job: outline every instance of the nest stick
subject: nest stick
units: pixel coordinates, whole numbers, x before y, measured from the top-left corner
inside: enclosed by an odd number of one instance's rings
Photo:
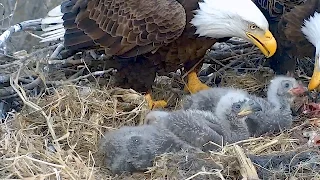
[[[6,99],[11,97],[16,94],[16,92],[12,86],[11,87],[7,87],[2,89],[0,89],[0,99]],[[25,85],[22,85],[23,88],[27,90],[31,90],[38,86],[40,86],[42,84],[42,80],[39,76],[37,79]]]
[[[190,180],[200,175],[215,175],[219,177],[220,179],[225,180],[225,179],[221,173],[221,171],[216,171],[218,172],[199,172],[193,175],[188,178],[184,179],[186,180]]]
[[[69,171],[69,169],[64,162],[60,153],[62,150],[59,143],[60,142],[54,141],[58,139],[53,128],[53,124],[52,119],[50,115],[48,116],[43,110],[43,109],[36,104],[28,100],[27,101],[26,95],[22,87],[17,84],[17,78],[14,81],[12,77],[10,79],[10,84],[17,93],[22,100],[24,104],[28,106],[41,113],[46,120],[48,128],[49,131],[53,139],[53,143],[54,147],[57,151],[57,154],[59,158],[57,161],[58,162],[64,167],[63,169],[69,174],[72,179],[75,179]],[[17,77],[18,77],[19,73],[19,70],[18,73]]]
[[[59,54],[62,50],[64,48],[64,44],[63,43],[59,43],[59,44],[50,57],[50,59],[56,59],[57,58]]]
[[[16,160],[21,158],[25,158],[30,160],[33,161],[41,163],[47,165],[52,166],[58,168],[65,168],[65,167],[64,165],[60,165],[47,162],[36,159],[31,157],[27,155],[22,155],[22,156],[10,158],[6,158],[6,160],[11,161]]]
[[[1,35],[0,36],[0,47],[4,53],[5,54],[7,54],[7,50],[5,45],[7,40],[15,33],[20,31],[27,30],[35,30],[39,29],[39,28],[41,24],[41,19],[36,19],[34,20],[29,20],[21,22],[10,27]]]
[[[109,70],[93,72],[83,76],[79,76],[74,78],[69,79],[65,81],[59,82],[61,81],[52,81],[42,82],[44,81],[40,78],[42,77],[38,77],[34,80],[30,80],[22,78],[19,78],[20,81],[24,82],[28,82],[28,84],[22,85],[23,89],[27,90],[28,91],[33,89],[37,87],[37,86],[46,85],[44,84],[58,86],[62,85],[79,81],[79,80],[87,78],[91,76],[97,76],[105,74],[112,71],[112,69],[109,69]],[[0,89],[0,99],[6,99],[11,98],[17,96],[17,94],[13,87],[6,87],[2,89]],[[9,76],[5,76],[3,80],[5,82],[7,82],[8,78],[10,79]]]
[[[53,138],[53,140],[57,139],[55,132],[52,125],[52,122],[49,116],[45,115],[47,114],[42,110],[42,108],[30,101],[26,99],[25,91],[24,93],[22,87],[18,85],[17,80],[18,79],[14,80],[12,79],[14,78],[10,78],[10,84],[12,87],[16,92],[22,100],[24,104],[38,111],[44,116],[47,121],[48,128]],[[56,145],[56,147],[54,147],[58,150],[61,150],[59,143],[55,143]],[[61,154],[60,157],[61,159]]]
[[[253,151],[254,153],[258,153],[263,151],[270,146],[271,146],[277,143],[278,141],[278,139],[275,139],[270,142],[258,147],[259,148],[254,149]]]
[[[32,53],[25,56],[24,57],[12,62],[13,63],[11,63],[0,65],[0,69],[3,69],[11,67],[16,65],[27,64],[25,63],[30,61],[27,61],[31,59],[31,58],[36,56],[47,51],[51,50],[56,48],[59,44],[55,44],[55,45],[50,46],[47,48],[37,50]]]
[[[246,156],[243,150],[240,146],[236,145],[234,147],[235,153],[236,151],[237,156],[240,166],[241,167],[240,172],[244,180],[259,180],[259,178],[257,172],[250,159],[246,157]]]
[[[46,84],[56,85],[59,86],[57,85],[62,85],[70,83],[79,81],[79,80],[87,78],[91,76],[97,76],[105,74],[110,72],[114,69],[108,69],[110,70],[100,71],[93,72],[83,76],[80,76],[74,79],[69,79],[65,81],[47,81]]]

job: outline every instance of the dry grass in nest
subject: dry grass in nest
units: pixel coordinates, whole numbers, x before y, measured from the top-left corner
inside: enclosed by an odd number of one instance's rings
[[[57,89],[50,89],[48,93],[36,98],[26,98],[22,91],[20,96],[24,99],[26,105],[21,112],[11,115],[0,127],[0,151],[2,158],[0,165],[0,177],[4,179],[14,178],[43,179],[139,179],[205,179],[239,179],[243,174],[244,169],[250,169],[250,160],[247,164],[242,161],[245,155],[239,152],[239,148],[234,144],[223,147],[221,151],[201,154],[192,154],[185,152],[174,154],[165,154],[156,158],[153,166],[147,173],[135,173],[129,176],[112,176],[101,163],[101,159],[97,154],[98,141],[106,131],[113,130],[125,125],[134,126],[142,124],[145,114],[149,111],[142,95],[132,90],[108,87],[100,89],[89,87],[70,85],[65,85]],[[238,143],[246,154],[259,155],[266,155],[289,152],[302,148],[298,140],[293,138],[290,131],[271,137],[252,138]],[[253,73],[238,75],[231,70],[225,72],[220,86],[234,87],[243,89],[255,94],[262,96],[273,75],[270,71],[261,69]],[[179,106],[179,101],[184,94],[179,89],[175,79],[165,78],[160,79],[154,91],[155,98],[169,100],[174,108]],[[320,176],[314,172],[304,175],[315,177]],[[169,90],[174,90],[178,90],[172,94]]]
[[[238,179],[241,177],[257,177],[257,174],[265,176],[266,172],[270,173],[271,175],[267,175],[269,180],[277,177],[281,179],[285,177],[289,178],[308,179],[319,177],[319,173],[309,167],[313,162],[307,163],[309,162],[297,162],[297,164],[292,163],[292,167],[296,167],[294,171],[288,172],[285,169],[281,170],[281,166],[286,166],[285,162],[287,161],[291,162],[299,153],[310,152],[314,151],[319,152],[319,150],[308,148],[304,146],[300,146],[297,140],[291,137],[290,132],[286,132],[273,137],[266,137],[252,138],[222,147],[222,150],[218,152],[202,153],[197,154],[193,153],[183,152],[177,154],[169,153],[157,157],[152,168],[148,172],[153,179],[200,179],[208,179],[212,180],[221,179]],[[278,166],[268,170],[261,167],[257,172],[257,169],[260,165],[254,163],[249,159],[260,160],[263,157],[271,162],[271,159],[276,159],[279,163],[274,163]],[[307,155],[302,155],[302,159],[306,159]],[[314,159],[319,159],[319,154]],[[279,164],[281,162],[284,164]]]
[[[143,173],[135,173],[131,176],[112,176],[102,164],[101,159],[97,154],[98,141],[106,131],[113,130],[125,125],[134,126],[142,124],[145,114],[149,111],[142,95],[132,90],[117,88],[108,88],[98,89],[91,87],[87,87],[71,85],[65,85],[57,89],[51,89],[45,94],[38,98],[32,98],[28,99],[21,93],[26,105],[21,112],[12,115],[0,126],[1,130],[0,152],[3,159],[0,163],[0,177],[5,179],[12,178],[47,179],[107,179],[111,178],[122,179],[201,179],[205,177],[209,179],[226,178],[236,179],[240,177],[242,164],[234,145],[224,146],[220,152],[215,152],[199,154],[182,153],[174,154],[165,154],[157,157],[149,172]],[[300,146],[296,139],[291,138],[290,133],[283,133],[274,137],[262,137],[239,142],[246,153],[258,155],[280,153],[292,151]],[[250,84],[251,92],[259,94],[269,82],[271,75],[247,74],[240,76],[232,76],[232,72],[228,72],[224,80],[225,86],[231,86],[250,90],[242,85]],[[172,88],[172,84],[165,87],[159,84],[157,98],[161,98],[161,91]]]
[[[253,73],[248,73],[242,74],[240,75],[233,71],[226,71],[224,75],[221,83],[220,86],[232,87],[246,90],[247,91],[254,94],[261,95],[266,91],[266,87],[269,85],[270,81],[274,76],[274,73],[269,70],[271,69],[267,68],[263,69],[261,68],[260,70]]]
[[[72,85],[68,85],[54,90],[54,94],[26,100],[29,105],[25,107],[20,113],[14,114],[1,125],[1,134],[0,151],[2,158],[0,165],[0,177],[7,179],[11,178],[50,179],[95,179],[99,174],[99,168],[96,167],[98,163],[99,159],[93,157],[97,150],[98,141],[104,132],[125,125],[137,125],[141,123],[147,110],[143,96],[132,90],[127,90],[118,88],[98,90],[94,88],[86,87],[77,87]],[[103,176],[103,180],[108,176]]]
[[[168,105],[166,108],[168,110],[175,110],[180,108],[180,100],[188,93],[182,89],[185,85],[182,81],[180,76],[177,76],[176,74],[172,76],[174,77],[161,76],[157,76],[155,80],[155,85],[152,90],[152,95],[155,100],[165,99],[163,100],[167,101]]]

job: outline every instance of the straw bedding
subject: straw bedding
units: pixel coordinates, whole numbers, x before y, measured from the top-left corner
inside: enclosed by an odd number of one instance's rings
[[[144,96],[130,89],[121,89],[108,84],[112,79],[107,79],[105,85],[94,83],[88,79],[83,82],[77,81],[62,83],[58,86],[47,87],[41,94],[34,96],[28,95],[17,81],[12,81],[11,85],[24,104],[19,112],[10,112],[9,116],[0,125],[0,179],[7,179],[157,179],[240,179],[245,176],[249,179],[257,174],[264,179],[320,179],[318,147],[311,148],[307,146],[308,139],[302,135],[305,130],[318,130],[318,128],[310,125],[308,116],[298,115],[291,130],[277,134],[254,138],[237,143],[221,147],[221,151],[199,154],[193,154],[186,152],[175,154],[164,154],[155,159],[154,166],[144,173],[127,174],[114,176],[104,167],[98,152],[99,141],[105,132],[114,130],[124,125],[135,126],[143,124],[145,115],[148,111]],[[251,62],[246,64],[247,69],[249,63],[253,70],[239,72],[232,65],[217,74],[211,73],[208,69],[219,66],[215,64],[210,64],[202,71],[205,82],[208,78],[219,80],[220,86],[228,86],[246,89],[251,93],[263,96],[270,79],[274,76],[273,72],[265,67],[258,67]],[[168,77],[157,77],[154,95],[158,98],[163,98],[169,101],[170,106],[168,110],[178,109],[182,98],[186,93],[182,91],[183,81],[175,76]],[[226,66],[234,61],[241,61],[238,57],[224,62]],[[295,105],[297,112],[301,107],[303,103],[298,101]],[[250,58],[250,54],[243,53],[242,59]],[[292,159],[299,157],[296,161]]]

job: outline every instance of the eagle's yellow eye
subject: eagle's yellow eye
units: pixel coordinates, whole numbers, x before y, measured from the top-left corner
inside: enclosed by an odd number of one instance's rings
[[[252,24],[249,26],[251,30],[254,30],[258,27],[254,24]]]

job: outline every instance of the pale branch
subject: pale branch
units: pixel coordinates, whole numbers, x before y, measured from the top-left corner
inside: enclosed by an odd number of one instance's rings
[[[76,77],[63,81],[47,81],[46,84],[54,85],[55,86],[59,86],[70,83],[74,83],[81,80],[81,79],[85,79],[91,76],[100,76],[110,72],[114,70],[112,69],[107,69],[109,70],[102,71],[98,71],[94,72],[81,76]]]
[[[2,54],[7,54],[6,43],[7,41],[12,35],[13,34],[20,31],[33,31],[40,30],[41,28],[41,20],[43,19],[36,19],[34,20],[29,20],[21,22],[10,27],[0,35],[0,50],[4,53]]]
[[[9,83],[11,74],[7,75],[0,75],[0,83],[2,84]],[[19,82],[28,83],[30,83],[34,81],[35,80],[27,79],[30,77],[20,77],[19,80]]]
[[[56,48],[50,57],[50,59],[57,59],[58,56],[63,49],[64,48],[64,44],[63,43],[59,43],[58,47]]]
[[[76,76],[74,76],[64,81],[43,81],[40,76],[34,79],[34,80],[22,77],[19,78],[19,83],[24,83],[22,86],[25,91],[28,92],[38,87],[52,86],[57,87],[66,84],[71,83],[75,83],[83,79],[85,79],[91,76],[99,76],[103,75],[112,71],[114,69],[107,69],[109,70],[102,71],[98,71],[94,72],[81,76],[80,77],[80,73]],[[0,100],[17,97],[16,91],[10,86],[6,87],[0,88]],[[0,76],[1,83],[9,83],[11,75],[7,75],[5,76]]]
[[[49,65],[58,65],[56,64],[63,65],[67,64],[70,65],[74,65],[83,64],[84,62],[88,62],[91,60],[79,59],[71,59],[67,58],[69,59],[59,60],[49,60],[47,61]]]

